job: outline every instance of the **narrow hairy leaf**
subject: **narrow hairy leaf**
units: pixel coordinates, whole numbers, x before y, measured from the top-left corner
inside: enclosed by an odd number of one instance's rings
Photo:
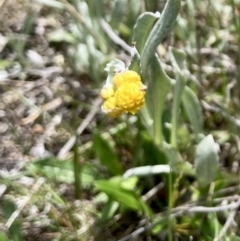
[[[141,61],[143,72],[144,73],[146,72],[150,59],[151,59],[155,52],[157,47],[161,42],[169,31],[171,30],[174,23],[180,10],[180,5],[181,1],[179,0],[168,0],[161,15],[161,16],[154,26],[144,46],[143,53],[142,51]]]
[[[155,24],[153,28],[152,27],[155,21],[158,16],[152,14],[146,13],[141,16],[136,24],[134,29],[135,33],[134,35],[134,39],[137,43],[137,47],[142,56],[141,57],[142,75],[145,82],[148,82],[148,89],[146,99],[146,103],[148,111],[153,120],[153,130],[150,132],[153,133],[153,137],[156,144],[161,144],[163,139],[162,130],[162,114],[167,93],[170,90],[171,84],[170,78],[167,76],[161,67],[161,63],[159,59],[155,56],[155,52],[157,47],[166,35],[168,31],[170,31],[180,9],[180,0],[168,0],[166,4],[162,14]],[[147,66],[150,61],[151,65]]]
[[[142,53],[145,43],[150,33],[155,22],[160,16],[159,12],[155,14],[151,12],[144,12],[146,13],[142,13],[138,18],[136,23],[134,27],[134,32],[133,41],[136,41],[136,47],[140,54]]]

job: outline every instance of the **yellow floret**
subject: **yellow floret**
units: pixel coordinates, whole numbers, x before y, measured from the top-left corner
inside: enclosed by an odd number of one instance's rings
[[[115,93],[112,85],[110,84],[107,85],[103,86],[103,88],[101,90],[100,95],[103,99],[107,99],[115,95],[113,94]]]
[[[120,115],[121,113],[122,115],[123,110],[121,108],[117,107],[116,102],[116,100],[114,96],[112,97],[111,97],[104,101],[104,102],[102,106],[102,111],[106,113],[111,117],[116,117]]]
[[[146,87],[143,85],[138,83],[132,82],[127,82],[123,84],[117,89],[117,90],[115,94],[116,104],[118,107],[126,112],[130,112],[132,114],[136,114],[137,111],[143,106],[145,101],[144,97],[145,95],[145,91]]]
[[[136,83],[141,84],[141,79],[140,75],[137,74],[137,72],[129,70],[127,70],[121,73],[116,74],[113,78],[112,81],[113,84],[115,89],[117,89],[124,83],[128,82],[132,82]]]

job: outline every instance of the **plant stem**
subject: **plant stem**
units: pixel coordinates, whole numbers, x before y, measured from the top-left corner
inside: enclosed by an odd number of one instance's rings
[[[171,211],[173,207],[173,197],[172,193],[173,195],[172,186],[172,178],[171,163],[169,163],[170,169],[168,183],[168,241],[172,241],[173,239],[172,224]]]
[[[160,146],[162,142],[162,129],[161,125],[162,123],[162,119],[160,115],[158,116],[154,115],[154,141],[157,146]],[[158,111],[157,113],[159,113]],[[156,114],[156,111],[155,112]]]
[[[240,44],[240,36],[239,34],[240,30],[240,26],[236,13],[236,8],[234,0],[229,1],[231,2],[233,18],[233,22],[235,26],[237,34],[237,42],[238,48],[237,61],[236,59],[237,65],[236,63],[237,67],[237,82],[239,86],[240,84],[240,57],[239,53],[240,47],[239,48]]]
[[[75,142],[74,146],[74,150],[73,163],[74,173],[75,189],[75,195],[76,199],[80,199],[81,195],[81,180],[80,176],[81,168],[81,163],[80,165],[79,160],[78,145],[77,136]]]

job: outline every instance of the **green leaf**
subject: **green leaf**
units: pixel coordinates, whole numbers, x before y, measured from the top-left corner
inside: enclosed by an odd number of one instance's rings
[[[144,46],[144,48],[142,54],[141,61],[143,72],[144,73],[146,73],[148,65],[154,54],[158,45],[159,45],[169,31],[171,30],[174,23],[180,10],[181,1],[179,0],[168,0],[160,17],[158,21],[157,21],[149,35],[149,36]]]
[[[105,205],[102,211],[102,220],[105,224],[108,221],[112,219],[116,212],[119,207],[119,203],[115,201],[114,201],[111,199],[109,199],[107,203]]]
[[[5,219],[9,219],[12,214],[16,209],[16,208],[15,204],[11,201],[6,199],[5,201],[4,199],[3,207],[4,205],[3,211],[4,209],[4,217]]]
[[[195,163],[196,174],[198,179],[198,181],[201,186],[205,186],[211,183],[215,178],[218,170],[219,164],[218,147],[216,143],[215,143],[212,135],[210,134],[202,139],[202,140],[198,145],[196,150],[194,163]]]
[[[177,70],[180,70],[184,68],[185,66],[184,67],[186,57],[186,53],[180,49],[175,49],[177,48],[170,47],[171,61],[172,64],[174,68],[177,68]]]
[[[183,64],[184,58],[185,55],[181,54],[183,52],[170,47],[170,59],[172,64],[175,69],[176,81],[174,88],[173,99],[172,111],[171,130],[171,143],[172,147],[177,148],[177,131],[179,119],[179,113],[181,100],[185,85],[186,81],[186,79],[182,73],[181,68]]]
[[[196,135],[200,133],[203,133],[203,120],[202,109],[199,101],[196,95],[190,88],[186,86],[183,93],[182,98],[182,100],[183,106],[191,123],[193,127],[193,129]]]
[[[70,44],[75,44],[77,41],[76,37],[72,34],[68,32],[61,28],[59,29],[58,29],[48,34],[47,37],[48,41],[53,42],[66,42]]]
[[[9,229],[9,233],[11,240],[16,241],[24,241],[22,231],[22,224],[20,220],[15,220],[12,225],[11,225]]]
[[[171,87],[171,84],[170,79],[162,69],[160,60],[157,57],[153,56],[152,61],[150,66],[149,64],[149,70],[146,77],[149,81],[148,88],[146,96],[146,103],[148,110],[154,121],[153,126],[153,130],[154,140],[157,145],[161,144],[163,139],[162,128],[162,114],[165,107],[165,105],[166,97]]]
[[[0,231],[0,240],[3,241],[9,241],[9,240],[5,233],[4,233]]]
[[[109,144],[105,139],[103,139],[101,135],[97,133],[95,133],[93,138],[94,148],[95,151],[97,156],[103,165],[105,165],[109,171],[112,175],[121,175],[123,171],[122,168],[122,167],[118,159],[118,158]]]
[[[143,80],[148,86],[146,97],[146,109],[143,108],[140,114],[141,119],[148,129],[157,145],[162,143],[163,138],[162,129],[162,113],[165,106],[166,95],[167,95],[171,87],[171,81],[162,68],[160,60],[156,57],[154,53],[156,49],[157,44],[149,57],[147,58],[151,58],[151,65],[148,66],[148,72],[143,64],[144,60],[142,55],[141,60],[143,69],[143,73],[142,74]],[[134,28],[134,41],[136,41],[136,47],[140,54],[143,52],[143,55],[146,48],[146,42],[151,31],[152,35],[152,27],[155,21],[159,18],[159,14],[147,13],[143,13],[138,19],[136,24]],[[153,125],[150,119],[150,117],[154,120]]]
[[[16,241],[23,241],[22,230],[22,224],[20,220],[16,219],[11,225],[8,230],[11,240]],[[4,200],[3,206],[4,205],[3,211],[4,209],[4,217],[6,220],[10,218],[12,214],[16,211],[16,207],[14,203],[12,201],[8,200]],[[1,239],[0,239],[1,241],[3,240]]]
[[[140,54],[143,50],[145,43],[151,31],[155,21],[160,17],[160,14],[158,13],[155,14],[150,12],[145,12],[139,16],[136,23],[134,27],[134,32],[133,41],[136,41],[136,47]]]
[[[113,29],[117,29],[127,11],[128,5],[127,1],[125,0],[116,0],[115,2],[114,0],[114,5],[111,16],[111,26]]]
[[[235,235],[236,234],[232,234],[231,238],[230,236],[230,241],[240,241],[240,237]]]
[[[60,160],[56,158],[52,157],[51,158],[47,158],[45,159],[39,160],[28,165],[28,169],[32,172],[37,173],[42,175],[50,180],[54,180],[59,182],[70,183],[70,184],[74,182],[73,165],[72,160]],[[81,167],[81,173],[78,174],[81,175],[81,183],[84,185],[88,185],[92,183],[96,178],[96,173],[90,165],[84,164]]]
[[[122,186],[121,183],[121,178],[113,178],[109,180],[101,180],[96,182],[95,185],[97,189],[107,194],[111,199],[116,201],[120,203],[126,207],[126,208],[138,211],[143,211],[141,212],[148,214],[146,215],[151,215],[151,212],[152,213],[150,209],[137,193],[132,190],[127,189]]]
[[[73,166],[72,162],[68,161],[61,161],[55,158],[46,158],[48,159],[41,160],[33,163],[29,166],[29,170],[42,175],[50,180],[54,180],[59,182],[70,183],[74,183]]]
[[[136,161],[133,166],[146,166],[148,165],[152,166],[162,164],[166,164],[170,163],[164,149],[158,148],[160,147],[156,145],[151,137],[146,131],[142,131],[137,138],[138,138],[138,146],[136,146],[135,154],[136,152],[136,154],[134,158]]]

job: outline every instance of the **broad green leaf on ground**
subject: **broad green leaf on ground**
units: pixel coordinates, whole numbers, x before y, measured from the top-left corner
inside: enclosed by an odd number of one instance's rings
[[[232,235],[229,240],[230,241],[240,241],[240,237],[235,235],[236,234],[232,234]]]
[[[202,109],[199,101],[196,95],[190,88],[186,86],[183,92],[182,99],[183,106],[194,130],[195,134],[203,133],[203,118]]]
[[[147,205],[135,191],[124,188],[121,184],[121,179],[111,179],[107,180],[100,180],[96,182],[95,183],[96,188],[101,191],[107,194],[111,199],[116,201],[123,205],[126,208],[133,210],[141,211],[146,214],[149,215],[152,213],[150,209]]]
[[[201,232],[203,236],[211,238],[212,241],[213,239],[219,235],[219,232],[222,228],[221,224],[220,224],[216,213],[209,213],[207,216],[207,217],[203,223],[201,230]]]
[[[23,241],[22,230],[22,224],[20,220],[17,219],[11,223],[11,225],[9,224],[8,232],[11,239],[11,240],[16,241]],[[4,217],[6,220],[10,220],[8,219],[11,218],[12,214],[16,211],[16,207],[14,203],[13,202],[8,200],[4,200],[3,205]],[[7,224],[8,226],[8,221]],[[1,238],[0,240],[2,241]]]
[[[3,206],[4,214],[3,212],[4,217],[6,220],[9,219],[12,214],[16,209],[16,208],[15,204],[11,201],[6,199],[6,200],[3,201]]]
[[[106,166],[109,172],[113,175],[121,175],[123,171],[119,160],[118,159],[117,155],[114,152],[114,151],[109,144],[100,134],[96,133],[95,132],[93,139],[94,145],[93,145],[97,156],[102,164]]]
[[[200,143],[198,145],[196,150],[194,163],[195,165],[196,173],[198,181],[201,186],[205,186],[209,184],[215,179],[219,166],[218,146],[215,142],[212,135],[210,133],[208,136],[204,137]]]
[[[53,157],[33,162],[31,165],[28,165],[28,170],[35,173],[40,174],[50,180],[54,180],[58,182],[70,183],[74,183],[73,165],[71,160],[65,160],[63,161]],[[88,185],[92,183],[96,178],[96,173],[94,170],[90,165],[85,164],[81,166],[81,173],[78,174],[81,175],[81,181],[82,185]]]
[[[23,229],[22,224],[20,220],[15,220],[9,229],[9,235],[11,239],[11,240],[16,241],[24,241],[22,231]]]
[[[102,211],[102,217],[101,219],[104,223],[112,219],[116,212],[119,207],[119,202],[114,201],[111,199],[109,199],[105,205]]]
[[[0,240],[3,241],[9,241],[9,240],[5,233],[4,233],[0,231]]]

